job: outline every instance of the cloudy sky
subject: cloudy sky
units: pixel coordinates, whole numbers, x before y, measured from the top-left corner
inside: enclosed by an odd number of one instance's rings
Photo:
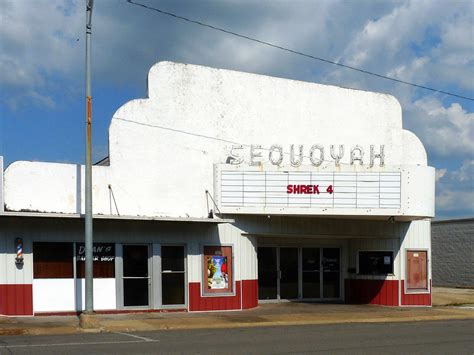
[[[429,164],[437,168],[437,218],[459,218],[474,215],[474,102],[398,84],[284,52],[204,28],[131,5],[124,0],[96,0],[94,5],[93,30],[94,160],[107,156],[107,131],[110,120],[116,109],[131,99],[146,96],[146,73],[155,62],[166,60],[203,65],[394,94],[403,107],[404,126],[420,137],[428,152]],[[453,0],[382,1],[378,0],[328,1],[246,1],[242,0],[214,1],[173,1],[133,0],[152,6],[309,54],[408,81],[474,98],[474,2]],[[85,0],[0,0],[0,153],[8,164],[16,160],[32,160],[81,163],[84,159],[84,90]]]

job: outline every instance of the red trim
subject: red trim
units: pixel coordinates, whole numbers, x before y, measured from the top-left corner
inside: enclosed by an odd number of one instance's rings
[[[32,284],[5,284],[0,286],[0,314],[5,315],[33,315],[33,303]]]
[[[402,280],[401,283],[401,291],[402,289],[401,298],[401,303],[402,305],[411,306],[431,306],[432,304],[431,295],[431,291],[426,293],[405,293],[405,289],[404,280]],[[431,289],[431,279],[430,281],[430,291]]]
[[[201,284],[198,282],[189,283],[189,311],[203,311],[226,310],[246,309],[256,307],[258,304],[258,280],[244,280],[235,282],[235,296],[218,296],[210,295],[205,297],[201,296]],[[242,303],[241,300],[241,284],[243,285],[242,292]]]
[[[235,296],[217,296],[211,295],[203,297],[201,295],[201,284],[198,282],[189,283],[189,311],[200,311],[223,310],[241,309],[240,294],[240,281],[235,281]]]
[[[258,306],[258,280],[243,280],[242,283],[242,308],[245,309],[253,308]]]
[[[392,306],[398,306],[399,304],[398,300],[399,290],[398,286],[399,284],[398,280],[377,280],[355,279],[345,279],[345,299],[346,303],[365,304],[372,304]]]

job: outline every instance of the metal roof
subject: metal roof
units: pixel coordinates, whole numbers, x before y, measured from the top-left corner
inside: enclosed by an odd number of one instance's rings
[[[217,224],[222,223],[234,223],[233,219],[206,218],[186,217],[144,216],[112,215],[94,215],[92,218],[102,220],[126,220],[149,221],[178,222],[208,223],[213,223]],[[40,218],[70,218],[75,219],[84,218],[83,214],[50,213],[30,212],[5,211],[7,212],[0,212],[0,217],[17,217]]]

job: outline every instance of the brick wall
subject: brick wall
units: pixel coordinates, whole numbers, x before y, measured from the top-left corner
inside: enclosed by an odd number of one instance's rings
[[[436,221],[432,222],[432,282],[433,286],[445,286],[456,287],[463,286],[474,287],[474,272],[473,268],[474,262],[474,218],[469,219],[442,221]]]

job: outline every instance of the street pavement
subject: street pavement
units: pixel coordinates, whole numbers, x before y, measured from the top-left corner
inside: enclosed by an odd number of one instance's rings
[[[297,325],[352,323],[372,323],[395,322],[460,319],[474,319],[474,307],[388,307],[368,305],[322,304],[293,302],[261,304],[254,309],[240,311],[214,312],[178,312],[162,313],[158,312],[118,314],[98,314],[94,316],[94,330],[105,332],[118,332],[189,329],[211,329]],[[75,316],[38,316],[36,317],[0,317],[0,335],[39,335],[70,334],[85,331],[79,327],[79,318]]]
[[[69,354],[209,354],[352,354],[474,354],[474,320],[462,320],[383,323],[336,324],[218,329],[193,329],[168,331],[87,333],[64,335],[30,336],[0,336],[0,354]]]

